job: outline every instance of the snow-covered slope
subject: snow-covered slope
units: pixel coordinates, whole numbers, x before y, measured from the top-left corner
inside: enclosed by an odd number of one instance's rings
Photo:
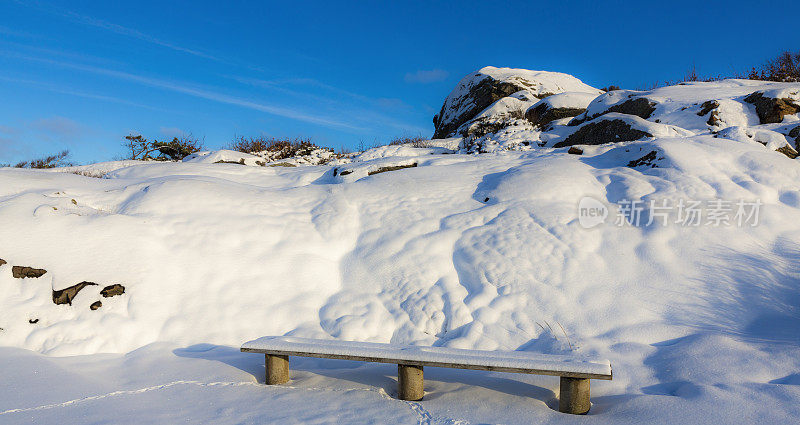
[[[189,162],[104,165],[105,179],[33,170],[0,169],[0,314],[0,359],[19,366],[2,371],[3,392],[16,395],[0,408],[0,418],[55,418],[57,412],[87,413],[77,407],[100,402],[91,393],[104,392],[103,400],[129,396],[168,413],[167,398],[236,405],[237,416],[228,418],[210,407],[196,414],[202,419],[234,422],[287,420],[275,406],[328,405],[349,412],[362,407],[368,421],[474,422],[581,421],[550,410],[558,383],[547,378],[431,371],[428,402],[391,404],[391,368],[302,360],[290,387],[265,389],[251,383],[262,373],[262,359],[235,352],[240,343],[269,334],[494,350],[523,350],[548,354],[583,354],[610,359],[615,380],[592,384],[593,415],[605,422],[704,423],[711,411],[719,422],[791,423],[800,413],[800,162],[773,150],[790,143],[800,119],[792,114],[765,125],[745,96],[766,87],[757,83],[730,81],[663,88],[645,95],[656,105],[648,118],[590,105],[600,116],[572,126],[569,118],[553,121],[551,130],[507,130],[481,139],[500,147],[514,136],[524,150],[496,149],[494,154],[472,155],[441,148],[384,147],[360,154],[349,163],[326,166],[268,167],[218,163],[210,154]],[[618,121],[651,136],[599,145],[581,144],[576,155],[554,146],[592,124]],[[75,385],[57,385],[46,396],[25,386],[37,380],[28,370],[60,371]],[[318,407],[296,413],[307,422],[333,417],[331,411]],[[14,278],[12,265],[46,269],[41,277]],[[81,282],[88,282],[66,304],[53,302]],[[352,392],[356,398],[333,398],[326,389],[331,379],[333,390]],[[196,358],[204,359],[214,375],[202,379]],[[125,293],[105,297],[103,289],[122,284]],[[706,123],[714,109],[727,128]],[[85,354],[74,360],[39,356],[32,351],[52,356]],[[717,105],[700,114],[707,99],[717,99]]]

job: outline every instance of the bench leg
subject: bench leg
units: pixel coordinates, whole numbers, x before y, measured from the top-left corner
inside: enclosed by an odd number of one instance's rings
[[[559,411],[564,413],[577,414],[587,414],[590,408],[590,380],[588,379],[561,377],[560,382]]]
[[[289,381],[289,357],[285,355],[274,355],[266,354],[265,357],[266,372],[265,383],[268,385],[282,384]]]
[[[399,398],[402,400],[417,401],[422,399],[424,394],[423,371],[423,366],[417,366],[398,364],[398,388]]]

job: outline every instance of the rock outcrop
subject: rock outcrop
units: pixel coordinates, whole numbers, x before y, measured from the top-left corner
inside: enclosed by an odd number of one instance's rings
[[[778,123],[783,121],[784,116],[800,113],[800,102],[787,97],[770,97],[769,93],[761,92],[755,92],[745,98],[745,101],[754,105],[761,124]]]
[[[31,267],[25,266],[12,266],[12,274],[14,278],[38,278],[48,272],[43,269],[39,269]]]
[[[583,126],[564,140],[554,145],[555,148],[576,145],[598,145],[608,143],[620,142],[638,140],[647,137],[653,137],[651,133],[634,128],[630,123],[620,119],[603,119],[595,122],[591,122]]]
[[[113,297],[114,296],[121,295],[125,293],[125,286],[118,284],[115,284],[104,287],[99,293],[105,298]]]
[[[516,114],[518,118],[522,118],[527,108],[541,99],[554,94],[570,91],[588,93],[599,95],[601,91],[585,84],[573,76],[561,73],[507,68],[486,67],[463,78],[446,99],[439,113],[434,118],[435,131],[432,138],[447,138],[459,134],[459,128],[475,118],[485,110],[501,99],[517,94],[515,98],[520,104]],[[516,113],[505,110],[510,116]],[[485,121],[482,127],[487,127]]]
[[[75,285],[56,291],[55,289],[52,293],[52,299],[55,304],[58,305],[66,304],[71,305],[73,300],[77,294],[87,286],[97,286],[97,284],[92,282],[83,281]]]
[[[555,120],[577,116],[584,112],[588,106],[596,96],[594,94],[577,92],[578,93],[569,92],[553,95],[541,100],[527,110],[525,117],[532,125],[541,127]]]

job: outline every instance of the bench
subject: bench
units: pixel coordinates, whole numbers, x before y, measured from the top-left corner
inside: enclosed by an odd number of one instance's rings
[[[391,344],[312,339],[284,336],[267,336],[242,344],[241,352],[265,353],[266,371],[265,383],[269,385],[282,384],[289,381],[289,356],[337,359],[398,364],[398,397],[403,400],[417,401],[423,398],[423,366],[560,376],[559,412],[575,414],[586,414],[589,410],[590,379],[612,380],[612,371],[609,361],[592,360],[576,356],[546,355],[517,351],[487,351],[456,349],[441,347],[401,346]]]

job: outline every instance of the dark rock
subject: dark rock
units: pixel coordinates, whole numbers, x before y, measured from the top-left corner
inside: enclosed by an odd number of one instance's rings
[[[795,139],[795,148],[800,151],[800,126],[796,126],[798,127],[793,128],[788,134],[789,137]]]
[[[585,111],[585,108],[550,108],[548,104],[542,103],[539,105],[528,109],[525,114],[525,118],[533,125],[542,126],[552,121],[559,119],[578,116]]]
[[[519,117],[512,115],[499,120],[495,117],[484,117],[475,120],[463,129],[461,130],[460,135],[463,137],[471,137],[475,139],[482,137],[488,134],[495,133],[510,126],[515,118],[517,118],[521,118],[522,114],[520,113]]]
[[[219,160],[214,162],[214,164],[232,164],[245,165],[245,159],[241,157],[239,161],[237,161]]]
[[[338,175],[342,176],[351,174],[354,171],[350,170],[346,170],[344,171],[343,171]]]
[[[719,112],[717,109],[720,105],[718,101],[714,100],[710,100],[705,102],[701,106],[701,110],[696,114],[699,116],[703,116],[710,113],[710,115],[706,123],[710,126],[717,127],[723,126],[721,121]]]
[[[38,269],[30,267],[24,266],[12,266],[12,274],[14,278],[38,278],[48,272],[43,269]]]
[[[269,164],[270,167],[297,167],[297,165],[291,163],[285,162],[278,162],[280,163]]]
[[[7,264],[7,262],[5,260],[1,259],[0,260],[0,266]]]
[[[780,123],[785,115],[792,115],[800,112],[800,106],[790,99],[786,98],[775,98],[765,97],[762,92],[755,92],[745,97],[745,101],[754,105],[761,124],[774,123]]]
[[[589,117],[584,117],[583,119],[577,118],[570,121],[568,125],[573,126],[581,124],[603,115],[614,112],[638,116],[644,119],[649,118],[655,110],[656,103],[644,97],[629,99],[624,102],[614,105],[602,112]]]
[[[35,324],[39,322],[39,321],[38,317],[37,319],[29,319],[29,323],[31,324]]]
[[[459,100],[458,104],[452,106],[459,110],[461,105],[471,105],[461,115],[445,123],[440,121],[445,114],[445,109],[447,104],[443,105],[440,113],[434,116],[434,122],[435,130],[433,138],[445,138],[453,135],[460,126],[473,118],[479,113],[491,105],[498,100],[521,90],[527,89],[524,86],[505,81],[499,81],[487,75],[470,89],[469,95]]]
[[[368,175],[372,175],[390,171],[400,170],[400,169],[417,167],[417,163],[414,163],[406,165],[390,166],[389,166],[378,168],[377,170],[368,172]],[[344,175],[344,173],[341,174]]]
[[[52,297],[53,301],[56,305],[67,304],[71,305],[74,298],[81,290],[88,286],[97,286],[97,284],[92,282],[88,282],[84,281],[70,287],[57,291],[53,290]]]
[[[653,150],[647,154],[642,157],[635,160],[630,161],[627,165],[629,167],[648,166],[652,168],[656,167],[657,155],[658,155],[657,151]]]
[[[583,150],[577,147],[573,146],[569,148],[569,149],[567,152],[568,154],[581,155],[583,154]]]
[[[103,306],[101,301],[96,301],[90,305],[90,308],[93,312]]]
[[[118,284],[113,285],[107,286],[102,289],[100,293],[104,298],[107,298],[115,296],[125,294],[125,286]]]
[[[776,151],[784,154],[791,159],[794,159],[798,157],[798,152],[789,145],[784,145],[783,147],[776,149]]]
[[[601,144],[637,140],[646,137],[652,137],[652,135],[644,131],[632,128],[631,125],[620,119],[612,119],[610,120],[602,120],[586,124],[564,140],[554,145],[555,148],[577,145],[599,145]]]

